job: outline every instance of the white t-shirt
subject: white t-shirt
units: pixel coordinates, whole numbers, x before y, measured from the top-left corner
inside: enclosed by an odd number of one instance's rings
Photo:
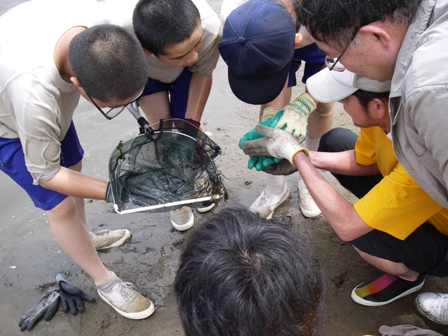
[[[60,169],[60,142],[65,136],[71,122],[74,110],[78,103],[80,95],[75,87],[61,78],[55,65],[53,56],[55,45],[63,33],[75,26],[91,26],[87,6],[92,3],[79,0],[33,0],[16,6],[0,17],[0,138],[20,138],[23,148],[27,168],[33,177],[34,184],[51,179]]]

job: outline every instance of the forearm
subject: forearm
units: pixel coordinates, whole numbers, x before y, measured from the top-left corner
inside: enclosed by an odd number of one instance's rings
[[[366,166],[358,164],[356,161],[355,154],[354,150],[347,150],[349,151],[335,152],[320,152],[310,151],[310,160],[313,166],[316,168],[328,171],[333,173],[346,175],[361,176],[374,175],[379,173],[377,165]]]
[[[107,181],[100,180],[83,174],[67,168],[61,167],[57,174],[50,180],[39,183],[42,187],[53,190],[66,195],[84,198],[97,199],[104,200],[107,187]]]
[[[350,241],[363,235],[372,230],[359,216],[354,209],[353,205],[338,193],[322,176],[312,164],[304,152],[298,152],[294,158],[294,164],[298,169],[312,197],[340,239],[344,241]]]
[[[200,122],[207,101],[210,93],[212,82],[212,75],[202,75],[196,72],[193,72],[189,88],[187,105],[185,118],[194,120]]]

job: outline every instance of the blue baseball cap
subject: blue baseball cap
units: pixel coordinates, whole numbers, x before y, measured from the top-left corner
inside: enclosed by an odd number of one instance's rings
[[[288,76],[290,65],[294,52],[294,46],[296,30],[295,24],[289,11],[282,5],[265,0],[250,0],[232,11],[225,21],[222,40],[218,46],[221,56],[228,66],[228,77],[230,86],[236,97],[249,104],[265,104],[276,98],[284,87]]]

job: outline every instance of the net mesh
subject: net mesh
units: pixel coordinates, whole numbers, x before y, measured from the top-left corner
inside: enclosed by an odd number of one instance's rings
[[[112,154],[109,163],[110,180],[116,211],[120,213],[143,211],[150,211],[154,212],[171,210],[182,207],[184,205],[209,200],[216,201],[223,198],[226,193],[221,176],[214,162],[221,153],[220,147],[205,134],[189,123],[181,119],[168,119],[160,121],[158,130],[154,131],[150,130],[126,142],[120,142]]]

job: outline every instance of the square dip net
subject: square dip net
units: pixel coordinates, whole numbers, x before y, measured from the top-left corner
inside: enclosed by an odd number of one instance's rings
[[[158,130],[154,130],[149,127],[138,136],[125,142],[121,141],[111,155],[109,163],[109,174],[113,197],[115,210],[119,213],[123,214],[143,211],[154,212],[173,210],[186,205],[207,201],[217,202],[227,196],[221,175],[216,166],[215,161],[221,153],[220,147],[205,134],[188,122],[182,119],[166,119],[160,121]]]

